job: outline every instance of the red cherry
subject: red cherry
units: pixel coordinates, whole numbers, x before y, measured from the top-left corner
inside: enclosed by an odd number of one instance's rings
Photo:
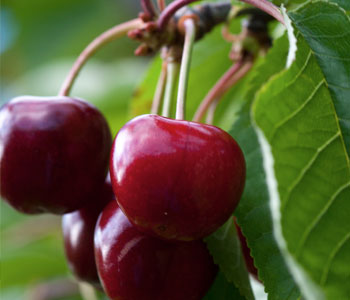
[[[112,185],[120,206],[132,223],[136,225],[139,229],[165,239],[186,241],[199,239],[212,233],[230,217],[238,203],[244,188],[245,174],[245,162],[241,149],[230,135],[217,127],[181,120],[174,120],[154,115],[143,115],[128,122],[119,132],[115,139],[112,149],[110,167]]]
[[[63,215],[62,220],[62,224],[65,252],[69,266],[72,272],[79,280],[88,282],[99,288],[100,288],[100,283],[96,267],[94,251],[94,232],[98,217],[103,209],[111,200],[116,200],[110,182],[106,181],[106,182],[102,189],[95,196],[91,204],[79,210]]]
[[[86,201],[93,192],[103,185],[107,171],[111,140],[109,128],[102,114],[93,106],[84,101],[65,97],[53,97],[43,98],[26,96],[13,99],[2,107],[0,111],[0,189],[1,195],[8,203],[21,212],[30,214],[46,212],[62,214],[78,209],[87,204]]]
[[[258,271],[254,264],[254,260],[250,253],[250,248],[248,247],[246,239],[244,235],[243,234],[241,229],[237,223],[235,216],[234,218],[234,222],[237,230],[238,236],[240,240],[243,256],[249,273],[254,276],[254,278],[260,281],[258,277]]]
[[[214,280],[217,269],[204,243],[200,241],[176,243],[172,244],[144,234],[137,230],[129,221],[120,209],[114,200],[104,209],[97,223],[95,234],[95,251],[97,268],[104,289],[110,299],[117,300],[177,300],[181,299],[192,300],[202,299]]]

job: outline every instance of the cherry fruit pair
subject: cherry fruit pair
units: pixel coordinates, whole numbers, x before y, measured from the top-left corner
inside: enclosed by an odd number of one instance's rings
[[[79,280],[86,281],[101,289],[101,282],[104,290],[110,299],[121,299],[134,300],[143,299],[158,300],[165,299],[169,300],[186,299],[200,300],[210,287],[216,275],[217,269],[205,245],[202,241],[175,243],[169,243],[142,233],[134,227],[119,208],[112,191],[111,183],[107,182],[96,198],[96,204],[87,206],[80,210],[63,215],[62,222],[66,255],[71,270]]]

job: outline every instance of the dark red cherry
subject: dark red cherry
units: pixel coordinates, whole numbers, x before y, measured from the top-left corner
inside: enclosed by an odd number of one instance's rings
[[[247,268],[248,272],[252,275],[258,280],[258,271],[254,264],[254,262],[253,258],[250,253],[250,248],[248,247],[246,239],[242,232],[241,228],[239,226],[235,217],[234,216],[234,221],[237,231],[238,236],[240,241],[241,246],[243,255]]]
[[[120,130],[115,139],[112,149],[110,167],[112,185],[120,206],[132,223],[142,230],[165,239],[186,241],[198,239],[211,234],[231,216],[240,199],[244,187],[245,175],[245,162],[241,149],[232,137],[224,131],[216,127],[182,120],[174,120],[155,115],[143,115],[130,121]]]
[[[69,266],[72,272],[78,279],[92,284],[97,287],[100,287],[100,283],[96,267],[94,251],[94,233],[97,220],[99,215],[103,209],[110,201],[115,200],[115,197],[110,182],[107,180],[102,189],[95,195],[93,200],[90,200],[91,204],[79,210],[63,215],[62,220],[62,224],[64,243],[65,252]]]
[[[178,300],[182,299],[191,300],[201,300],[211,285],[216,275],[217,269],[205,245],[202,241],[171,243],[146,235],[137,230],[135,226],[130,223],[115,201],[113,201],[104,209],[97,223],[95,234],[95,248],[96,262],[100,278],[104,289],[110,299],[117,300]]]
[[[14,99],[3,106],[0,111],[0,189],[1,195],[8,203],[21,212],[30,214],[46,212],[62,214],[78,209],[87,204],[87,198],[102,186],[107,172],[111,141],[111,137],[109,127],[101,113],[93,106],[82,100],[65,97],[49,97],[45,98],[24,96]]]

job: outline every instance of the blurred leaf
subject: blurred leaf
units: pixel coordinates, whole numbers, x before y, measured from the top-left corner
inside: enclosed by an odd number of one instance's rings
[[[30,282],[37,282],[44,278],[56,277],[58,275],[63,275],[68,274],[67,265],[63,251],[63,247],[61,243],[58,243],[58,238],[54,235],[42,239],[34,241],[19,248],[11,247],[11,249],[7,249],[3,246],[1,258],[2,271],[5,276],[2,276],[2,287],[16,286],[22,284],[26,284]]]
[[[239,119],[233,126],[230,133],[237,141],[240,145],[245,155],[247,172],[245,189],[241,200],[235,212],[238,222],[246,238],[257,268],[260,280],[264,283],[266,292],[269,294],[269,299],[297,299],[299,294],[298,290],[285,264],[284,260],[273,235],[273,227],[269,205],[269,198],[263,166],[262,156],[256,133],[251,123],[251,116],[250,109],[257,91],[274,76],[283,70],[286,64],[289,44],[286,34],[274,42],[274,46],[269,52],[265,60],[260,63],[257,67],[253,77],[249,84],[249,89],[244,97],[246,102],[239,114]]]
[[[206,238],[205,239],[208,248],[214,259],[214,262],[219,266],[221,271],[225,276],[227,281],[234,284],[241,294],[243,299],[254,299],[249,280],[249,277],[241,250],[241,246],[233,220],[231,217],[230,220],[213,234]]]

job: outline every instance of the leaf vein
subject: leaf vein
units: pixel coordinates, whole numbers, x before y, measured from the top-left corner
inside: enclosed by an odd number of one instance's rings
[[[302,248],[307,240],[309,238],[312,231],[320,221],[324,215],[325,215],[329,208],[334,202],[341,192],[345,190],[346,188],[350,187],[350,182],[349,182],[339,188],[332,196],[328,202],[317,216],[306,230],[303,235],[300,241],[296,251],[296,255],[297,259],[300,256]]]
[[[319,83],[312,92],[306,100],[294,111],[286,117],[276,124],[276,125],[271,135],[271,141],[273,140],[279,128],[281,127],[290,120],[294,118],[298,113],[302,111],[307,104],[311,101],[319,89],[325,81],[324,79],[319,82]]]
[[[317,148],[316,152],[306,165],[301,171],[299,175],[289,188],[286,196],[286,200],[284,201],[285,205],[288,201],[292,192],[295,188],[301,181],[307,172],[312,166],[316,160],[319,155],[334,141],[336,140],[336,138],[340,136],[340,131],[337,132],[337,133],[328,140],[321,146]]]
[[[328,277],[329,272],[330,268],[335,256],[350,238],[350,231],[334,248],[325,266],[323,273],[321,277],[320,284],[322,287],[325,284]]]

